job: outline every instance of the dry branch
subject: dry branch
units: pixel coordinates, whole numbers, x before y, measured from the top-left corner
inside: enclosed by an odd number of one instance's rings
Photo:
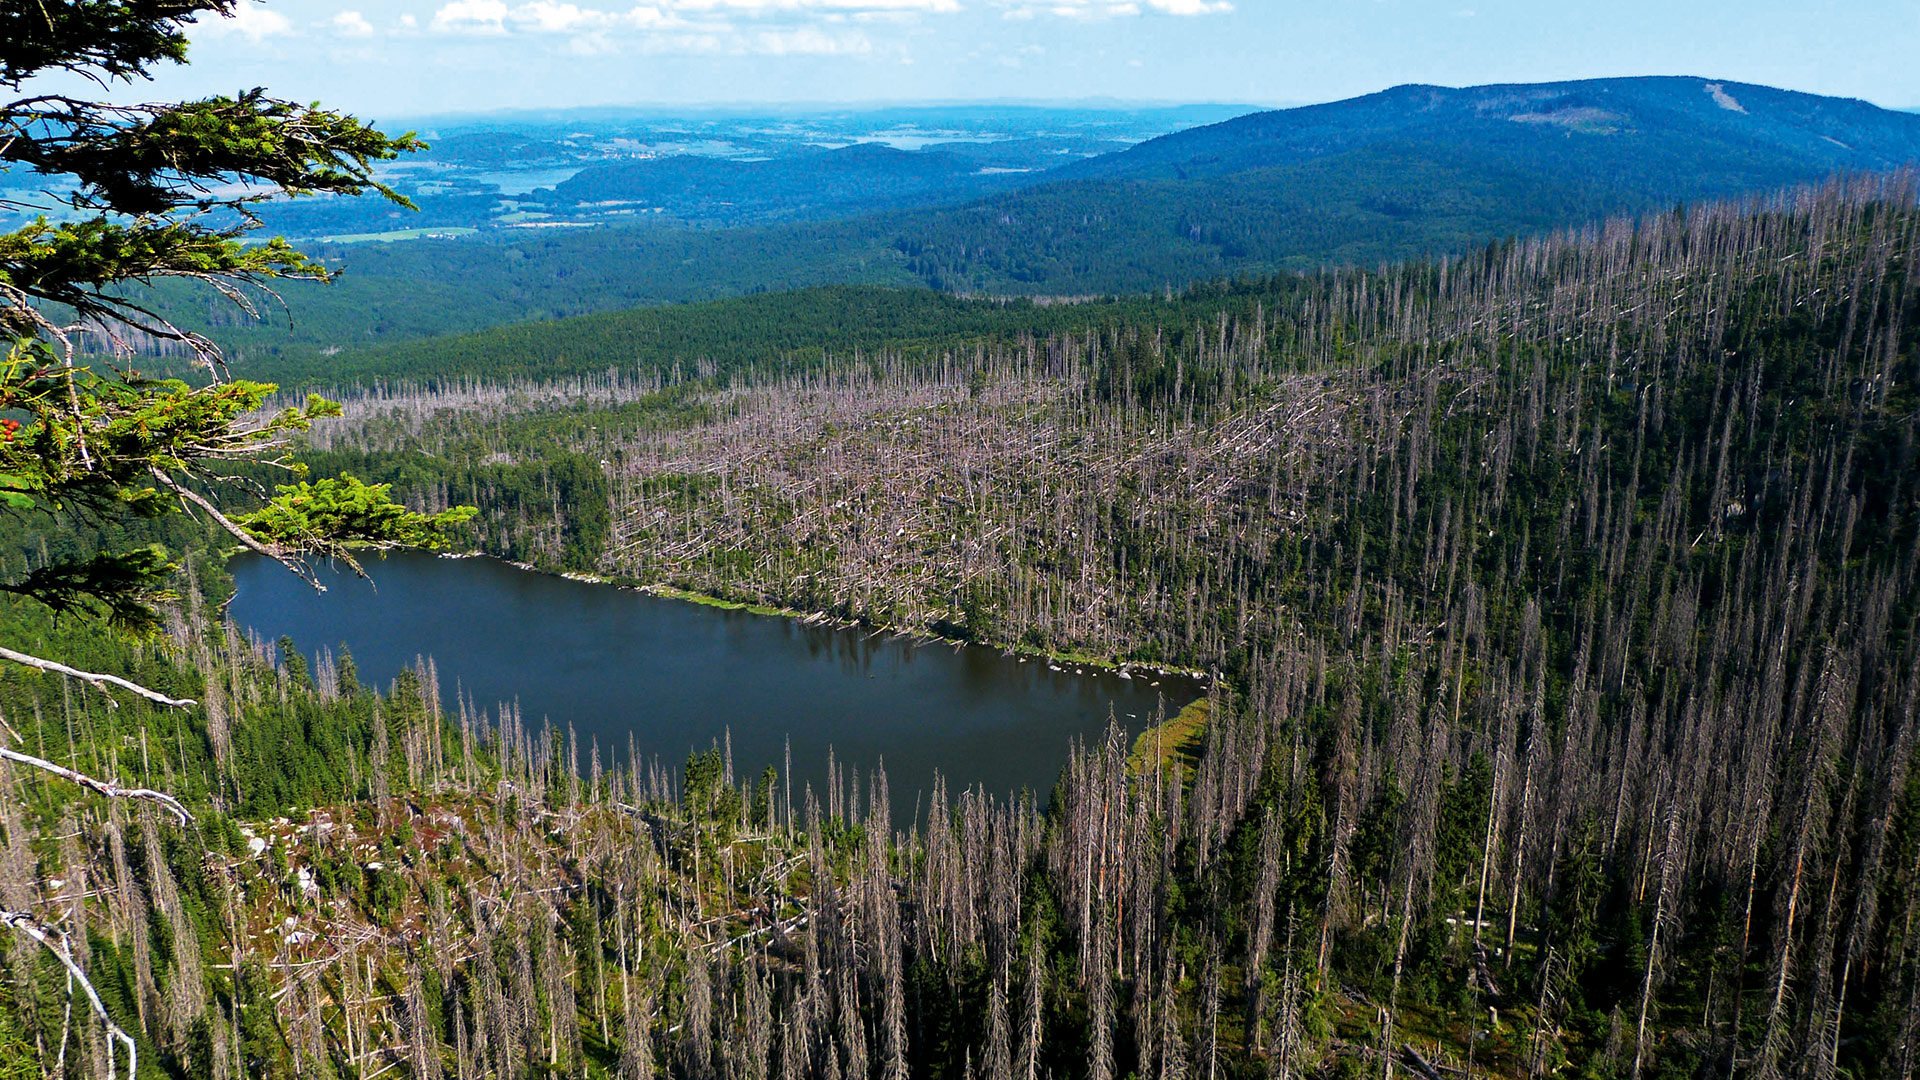
[[[125,788],[112,781],[102,781],[43,759],[20,753],[0,745],[0,760],[18,762],[72,782],[107,797],[151,802],[159,805],[174,815],[184,827],[192,822],[192,816],[171,794],[147,788]]]
[[[85,672],[57,662],[43,659],[0,646],[0,658],[29,667],[78,679],[103,691],[109,686],[119,688],[156,704],[178,708],[190,707],[198,703],[194,700],[171,698],[125,679],[108,674]]]
[[[41,944],[63,967],[72,983],[77,983],[85,994],[94,1013],[99,1017],[109,1037],[107,1044],[107,1073],[110,1080],[116,1073],[113,1045],[117,1041],[125,1047],[127,1058],[126,1076],[131,1080],[137,1076],[137,1047],[132,1037],[114,1022],[85,972],[74,959],[65,934],[43,923],[27,913],[0,910],[0,922]]]

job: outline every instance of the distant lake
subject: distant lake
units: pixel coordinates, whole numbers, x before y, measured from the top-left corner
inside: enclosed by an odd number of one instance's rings
[[[1074,738],[1097,739],[1110,713],[1132,734],[1143,730],[1163,705],[1169,715],[1201,694],[1194,682],[1142,672],[1127,680],[1112,673],[1018,660],[986,648],[916,643],[900,636],[806,624],[796,619],[730,611],[526,571],[490,558],[446,559],[416,552],[367,561],[373,584],[322,567],[323,595],[266,559],[245,555],[231,564],[238,590],[228,610],[235,623],[270,641],[287,635],[309,659],[322,647],[350,650],[362,681],[383,689],[418,656],[433,657],[449,712],[457,692],[497,716],[497,703],[517,700],[523,721],[537,732],[542,716],[579,733],[584,771],[588,741],[597,736],[606,762],[625,755],[630,735],[639,754],[676,768],[730,732],[736,777],[755,776],[768,763],[780,767],[790,738],[797,812],[803,780],[821,790],[829,750],[863,777],[884,759],[896,814],[910,814],[939,769],[953,790],[981,784],[998,796],[1029,788],[1044,801]]]

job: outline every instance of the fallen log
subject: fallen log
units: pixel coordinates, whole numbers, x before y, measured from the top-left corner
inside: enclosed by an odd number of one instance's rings
[[[1464,1070],[1446,1066],[1436,1065],[1426,1059],[1409,1043],[1402,1043],[1402,1053],[1411,1067],[1429,1080],[1446,1080],[1443,1074],[1466,1075]]]

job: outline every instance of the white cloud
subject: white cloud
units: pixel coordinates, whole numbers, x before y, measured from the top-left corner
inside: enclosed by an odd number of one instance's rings
[[[257,43],[269,37],[289,34],[293,32],[292,22],[285,16],[244,1],[235,7],[230,17],[211,17],[203,24],[206,34],[217,37],[237,34]]]
[[[1005,9],[1003,18],[1028,21],[1041,15],[1083,20],[1138,16],[1148,11],[1175,16],[1193,16],[1230,13],[1235,9],[1231,0],[1083,0],[1047,0],[1041,3],[1030,0],[998,0]]]
[[[594,8],[565,0],[444,0],[431,19],[429,30],[445,34],[500,37],[534,35],[564,38],[566,51],[581,57],[626,53],[655,54],[715,54],[783,56],[865,56],[877,52],[873,41],[852,26],[910,22],[926,15],[961,11],[961,0],[658,0],[621,9]]]
[[[751,36],[752,51],[771,56],[806,55],[862,55],[872,52],[871,42],[862,34],[830,35],[810,26],[787,31],[767,31]]]
[[[599,27],[608,17],[605,13],[582,9],[572,3],[556,3],[549,0],[539,0],[539,2],[525,4],[515,10],[512,16],[516,22],[536,31],[553,33],[570,32]]]
[[[1234,10],[1233,4],[1227,0],[1147,0],[1148,6],[1157,11],[1172,15],[1189,16],[1230,13]]]
[[[552,0],[534,0],[517,6],[505,13],[505,25],[512,29],[546,33],[573,33],[626,28],[649,29],[685,24],[683,20],[657,6],[639,5],[622,12],[605,11]]]
[[[431,28],[438,31],[461,31],[499,34],[505,32],[505,22],[509,9],[502,0],[453,0],[436,11],[431,23]]]
[[[724,12],[753,15],[829,13],[858,14],[881,12],[906,12],[951,13],[961,10],[960,0],[671,0],[671,6],[677,10]]]
[[[651,55],[710,55],[739,50],[729,32],[723,30],[686,33],[682,32],[645,35],[639,39],[639,52]]]
[[[813,18],[827,20],[960,12],[960,0],[663,0],[618,11],[581,6],[560,0],[533,0],[511,5],[505,0],[449,0],[435,12],[430,25],[435,31],[492,34],[519,32],[576,34],[621,30],[678,28],[692,25],[687,16],[736,16],[750,18]]]
[[[337,14],[325,23],[339,36],[351,38],[368,38],[374,35],[374,27],[360,12],[349,10]]]

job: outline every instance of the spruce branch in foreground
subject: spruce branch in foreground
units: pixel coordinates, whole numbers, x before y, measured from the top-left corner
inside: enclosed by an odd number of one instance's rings
[[[301,478],[305,470],[285,456],[288,437],[338,408],[316,397],[299,407],[264,413],[274,385],[228,378],[223,356],[209,339],[169,322],[126,294],[129,287],[175,277],[204,283],[254,317],[254,294],[278,280],[329,281],[333,274],[277,238],[255,243],[253,204],[280,196],[377,194],[404,205],[406,200],[372,177],[373,165],[421,147],[411,135],[392,138],[346,114],[274,99],[258,88],[232,97],[127,106],[37,90],[41,75],[78,75],[104,89],[150,77],[156,68],[186,62],[188,27],[199,17],[232,17],[237,0],[0,2],[0,95],[0,174],[25,173],[68,181],[71,189],[30,204],[11,198],[3,206],[41,215],[0,239],[0,512],[42,521],[116,522],[184,514],[209,520],[240,543],[315,582],[304,556],[352,559],[355,549],[443,545],[446,530],[471,512],[457,509],[428,518],[391,503],[386,487],[343,478],[296,484],[237,506],[222,503],[235,481],[222,467],[265,460]],[[148,545],[49,563],[0,583],[0,589],[62,614],[98,615],[125,631],[152,633],[176,567],[164,550]],[[128,1077],[135,1075],[135,1041],[110,1015],[63,933],[25,912],[3,911],[0,922],[42,945],[81,989],[111,1039],[105,1071],[114,1076],[113,1041],[125,1046]],[[200,363],[203,384],[146,378],[126,364],[128,332],[184,343]],[[97,779],[51,761],[0,747],[0,760],[21,763],[105,797],[157,803],[186,825],[192,817],[173,795]],[[0,646],[0,659],[176,709],[196,704],[111,674],[84,671],[52,658]]]

